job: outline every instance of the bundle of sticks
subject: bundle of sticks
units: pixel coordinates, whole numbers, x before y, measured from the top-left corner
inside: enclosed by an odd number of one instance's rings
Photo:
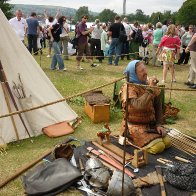
[[[179,131],[175,129],[170,129],[168,133],[167,133],[172,142],[172,145],[176,148],[180,150],[193,157],[195,157],[196,151],[196,139],[193,138],[187,135],[182,133]]]
[[[19,99],[26,98],[26,96],[22,81],[19,73],[18,72],[18,77],[19,81],[18,86],[13,80],[13,91],[15,96]]]

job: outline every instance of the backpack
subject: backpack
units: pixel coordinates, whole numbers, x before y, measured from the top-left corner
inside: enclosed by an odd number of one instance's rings
[[[125,42],[127,39],[127,37],[125,29],[122,30],[120,26],[119,37],[119,41],[121,42]]]
[[[52,33],[53,37],[57,37],[61,35],[60,34],[62,33],[62,30],[60,26],[58,26]]]
[[[148,46],[149,42],[148,39],[143,39],[141,45],[143,46],[141,47],[145,47],[144,48]]]
[[[134,42],[141,43],[143,42],[143,39],[142,30],[140,29],[138,29],[135,34],[134,40],[136,41]]]

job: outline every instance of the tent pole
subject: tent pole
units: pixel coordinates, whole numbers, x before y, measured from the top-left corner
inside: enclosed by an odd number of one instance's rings
[[[9,100],[7,93],[7,92],[6,88],[5,83],[1,82],[1,84],[3,91],[6,103],[6,104],[8,108],[9,113],[13,112],[11,110],[11,108]],[[15,121],[14,120],[13,116],[11,116],[11,120],[13,125],[17,140],[18,142],[19,140],[19,136]]]
[[[4,71],[3,68],[3,66],[0,60],[0,81],[3,82],[4,82],[6,88],[15,107],[18,112],[19,110],[19,109],[17,105],[13,95],[12,93],[8,82]],[[23,125],[29,137],[30,139],[31,137],[31,136],[22,117],[21,114],[18,114]]]
[[[124,141],[124,145],[123,150],[124,151],[123,158],[123,169],[122,184],[122,196],[124,195],[124,180],[125,166],[125,162],[126,146],[126,142],[128,134],[128,130],[129,132],[128,127],[128,108],[129,100],[128,102],[129,94],[129,87],[128,89],[129,85],[128,83],[129,81],[129,73],[127,73],[126,78],[126,83],[127,87],[126,92],[126,101],[125,116],[125,132],[124,137],[125,137]]]
[[[36,159],[29,163],[23,166],[23,167],[16,171],[14,173],[12,176],[10,176],[4,180],[0,181],[0,188],[4,187],[6,184],[13,180],[26,171],[42,160],[42,159],[50,154],[51,154],[51,153],[54,149],[55,147],[52,148],[46,151],[40,156]],[[64,144],[68,143],[72,141],[77,141],[77,138],[70,137],[66,137],[68,138],[64,138],[66,139],[59,144]]]
[[[4,180],[0,182],[0,188],[1,188],[7,184],[9,182],[13,180],[21,174],[27,170],[32,167],[40,161],[45,157],[51,153],[52,149],[51,149],[47,151],[42,155],[35,160],[28,164],[27,164],[21,168],[17,171],[15,171],[13,175]]]

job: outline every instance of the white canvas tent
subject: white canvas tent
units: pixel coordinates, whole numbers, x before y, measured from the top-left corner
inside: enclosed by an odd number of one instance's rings
[[[10,25],[7,19],[3,13],[0,8],[0,60],[3,66],[4,73],[6,74],[7,80],[12,90],[13,84],[13,80],[17,85],[19,81],[18,77],[18,73],[19,73],[23,84],[26,95],[26,98],[22,99],[18,99],[17,97],[14,97],[20,110],[29,108],[47,103],[61,99],[62,97],[34,59],[33,57],[19,39]],[[36,136],[42,133],[42,128],[65,120],[69,122],[75,120],[77,117],[77,115],[70,107],[65,101],[60,103],[56,104],[39,109],[24,113],[22,115],[23,118],[31,136]],[[3,118],[0,118],[0,144],[4,142],[8,143],[17,139],[11,118],[12,117],[7,117]],[[28,135],[18,115],[13,116],[20,139],[28,138]],[[0,88],[0,115],[9,113],[7,104],[2,87],[2,82]],[[16,110],[11,99],[8,97],[12,112],[16,111]]]

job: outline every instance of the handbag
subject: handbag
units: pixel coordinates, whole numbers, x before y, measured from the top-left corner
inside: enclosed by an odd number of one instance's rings
[[[125,42],[127,40],[127,36],[125,30],[121,30],[121,26],[120,28],[119,39],[120,42]]]
[[[73,45],[73,49],[77,49],[78,45],[78,41],[79,37],[75,37],[77,36],[73,37],[74,38],[70,40],[71,44]]]
[[[63,158],[59,158],[49,163],[43,163],[39,165],[32,170],[31,170],[24,176],[23,177],[23,184],[27,195],[36,196],[53,196],[64,191],[74,183],[78,181],[82,178],[82,175],[79,170],[75,167],[67,160]]]

